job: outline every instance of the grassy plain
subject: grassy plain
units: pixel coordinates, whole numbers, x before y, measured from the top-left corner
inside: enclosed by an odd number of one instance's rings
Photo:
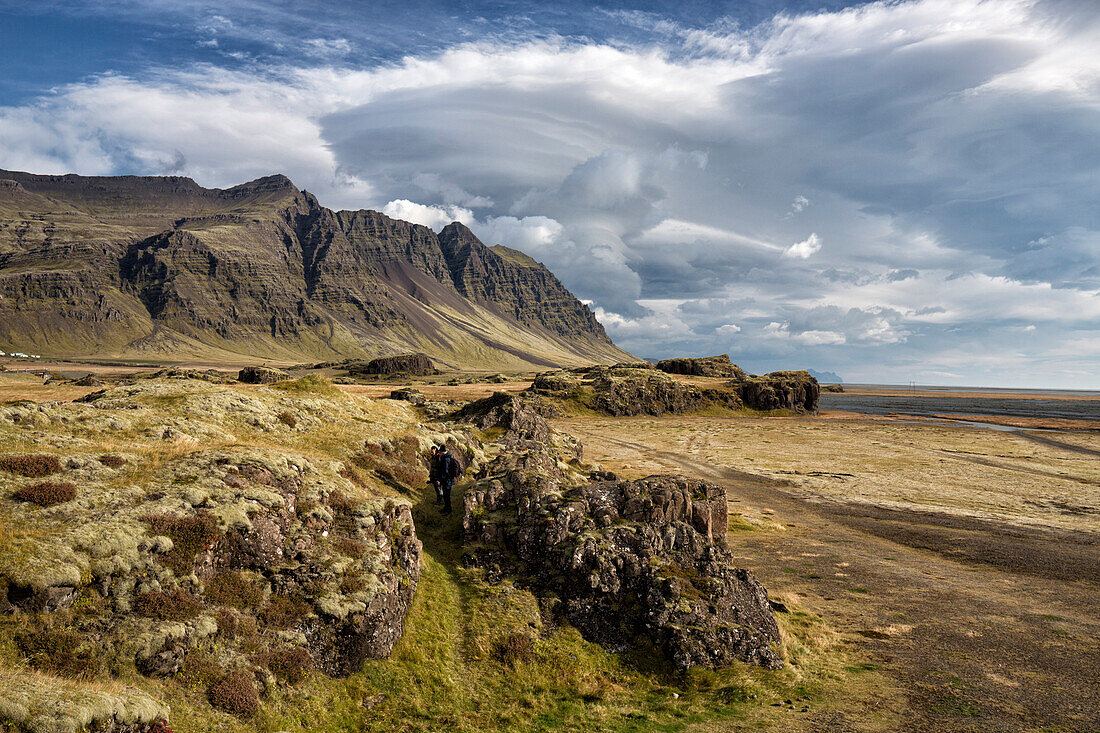
[[[658,472],[687,472],[724,484],[731,501],[731,543],[741,562],[755,572],[772,594],[822,618],[850,651],[867,657],[862,668],[877,670],[884,687],[901,699],[898,731],[1100,731],[1100,615],[1100,460],[1100,432],[1024,433],[833,416],[823,418],[679,417],[612,419],[588,417],[558,420],[555,426],[582,439],[587,457],[628,478]],[[873,699],[863,711],[827,712],[796,722],[795,730],[864,730],[874,726],[865,715],[885,704]],[[849,700],[863,694],[852,687]]]

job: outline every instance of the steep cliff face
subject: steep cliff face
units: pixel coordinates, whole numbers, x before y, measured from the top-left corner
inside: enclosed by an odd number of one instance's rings
[[[423,351],[447,366],[491,366],[499,368],[618,361],[626,355],[612,344],[589,309],[572,296],[547,269],[514,250],[486,247],[463,225],[453,224],[440,233],[372,211],[330,211],[280,174],[224,190],[205,189],[185,178],[46,176],[0,171],[0,348],[54,356],[139,355],[233,359],[256,357],[292,360],[372,356]]]
[[[522,323],[542,326],[564,338],[583,333],[599,338],[607,338],[604,330],[590,310],[570,293],[546,267],[517,251],[499,245],[494,248],[487,247],[463,224],[454,221],[439,233],[439,242],[447,261],[454,284],[458,291],[475,302],[490,303]]]

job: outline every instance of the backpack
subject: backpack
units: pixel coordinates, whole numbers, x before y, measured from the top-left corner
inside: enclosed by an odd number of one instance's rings
[[[441,475],[449,480],[454,480],[460,476],[462,472],[458,462],[448,453],[444,453],[441,468]]]

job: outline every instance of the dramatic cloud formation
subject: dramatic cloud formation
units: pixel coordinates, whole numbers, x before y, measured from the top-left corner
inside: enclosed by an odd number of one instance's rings
[[[191,43],[198,55],[189,64],[120,73],[111,69],[0,109],[0,167],[44,172],[189,174],[205,185],[224,186],[280,170],[332,207],[371,208],[438,229],[453,219],[468,223],[488,244],[507,243],[544,262],[596,312],[618,343],[643,357],[727,351],[752,371],[806,366],[836,371],[847,379],[1100,387],[1100,11],[1090,4],[1055,0],[909,0],[814,12],[789,2],[771,16],[692,23],[682,15],[600,11],[616,37],[599,36],[594,18],[579,11],[570,35],[540,30],[537,10],[464,26],[469,36],[401,57],[363,60],[363,49],[382,42],[331,21],[294,40],[288,23],[250,24],[249,4],[230,2],[214,15],[186,2],[167,12],[196,19]],[[157,3],[135,1],[125,12],[138,15]]]

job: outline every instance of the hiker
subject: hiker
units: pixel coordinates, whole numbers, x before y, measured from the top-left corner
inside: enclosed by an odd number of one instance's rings
[[[428,482],[434,487],[436,495],[435,506],[441,506],[443,502],[442,488],[439,476],[439,462],[438,457],[440,448],[436,445],[432,445],[430,449],[429,470],[429,475]]]
[[[440,514],[447,515],[452,514],[451,497],[451,491],[456,478],[461,474],[462,470],[458,462],[448,451],[445,445],[438,445],[433,448],[432,468],[429,475],[430,479],[436,487],[437,493],[437,504],[444,504]]]

